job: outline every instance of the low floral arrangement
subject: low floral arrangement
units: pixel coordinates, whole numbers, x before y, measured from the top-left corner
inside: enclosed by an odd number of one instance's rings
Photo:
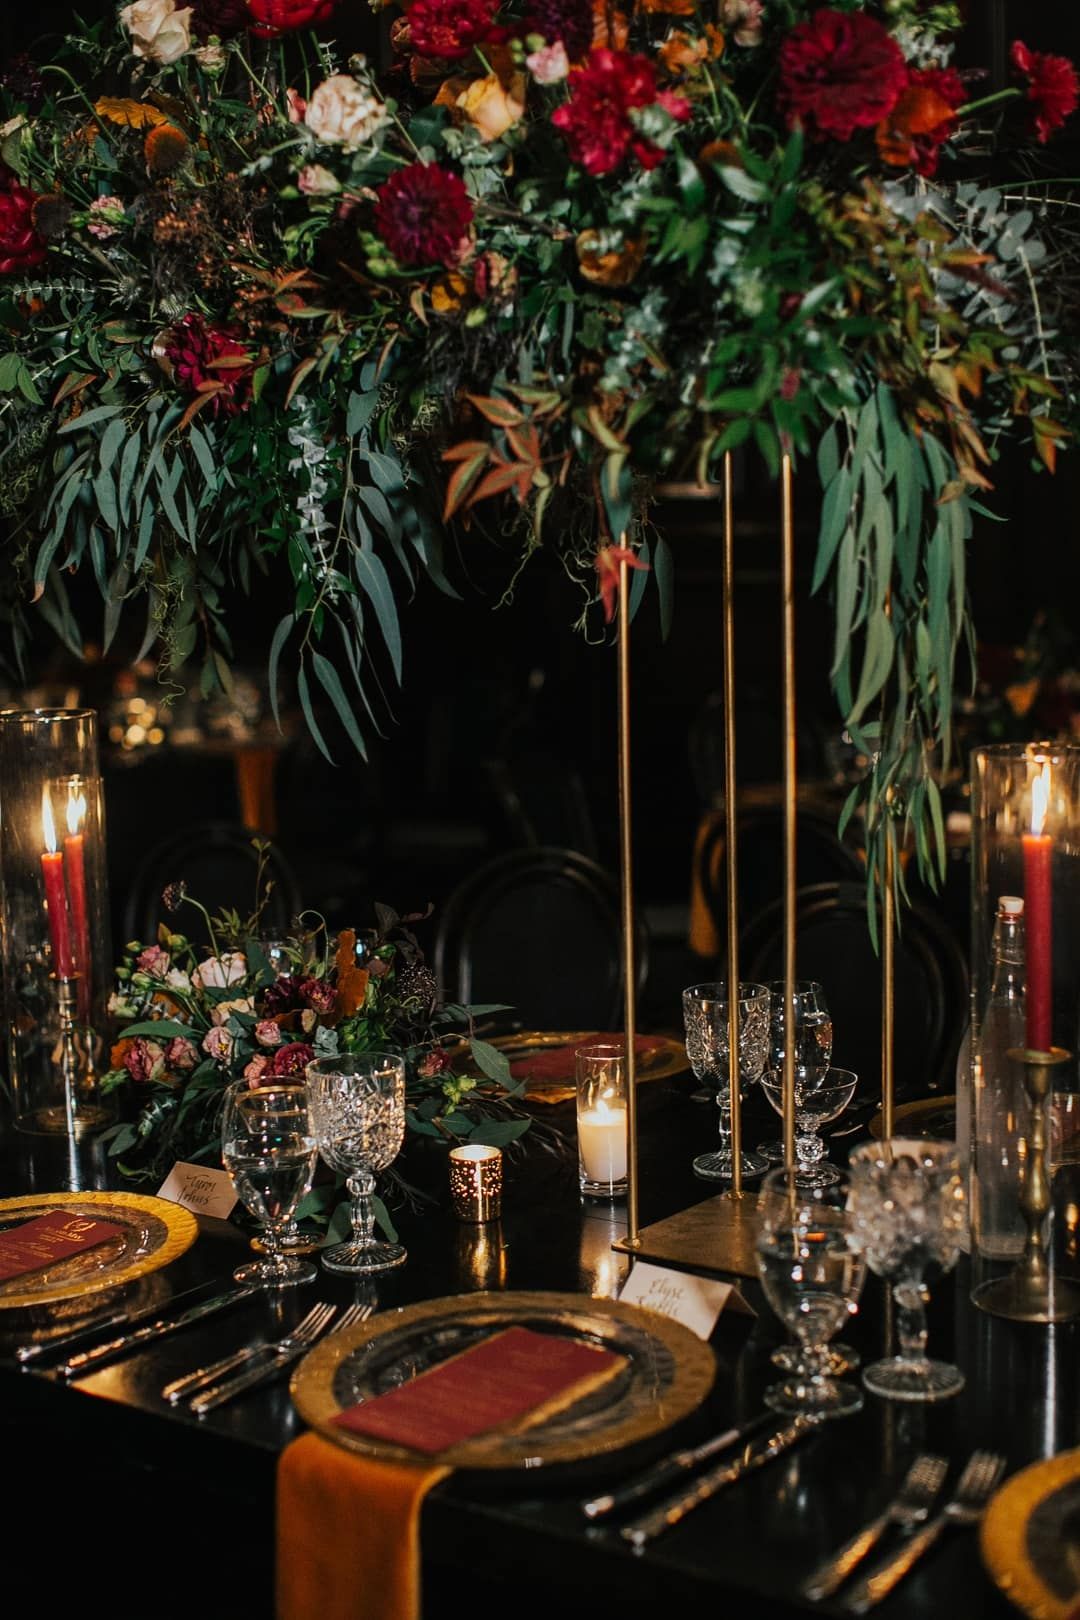
[[[635,604],[650,571],[667,614],[673,558],[647,517],[656,484],[677,477],[716,481],[729,451],[755,453],[773,475],[785,455],[816,465],[823,493],[814,586],[835,598],[832,680],[847,728],[870,764],[848,807],[865,806],[872,883],[883,846],[911,829],[924,873],[945,860],[936,770],[950,750],[956,652],[967,634],[965,546],[1003,435],[1021,430],[1049,468],[1077,416],[1067,326],[1075,294],[1075,237],[1036,156],[1078,105],[1077,72],[1066,59],[1011,43],[1011,84],[991,91],[953,61],[962,8],[946,0],[413,0],[392,11],[382,72],[308,31],[355,13],[356,0],[133,0],[109,24],[73,33],[55,60],[6,74],[0,134],[0,507],[14,523],[4,594],[16,656],[25,648],[28,600],[72,649],[82,646],[65,581],[82,568],[99,582],[109,645],[126,606],[141,600],[166,672],[195,664],[204,691],[229,680],[229,604],[261,568],[278,576],[284,610],[267,641],[272,696],[285,658],[315,740],[327,749],[316,693],[362,750],[378,660],[402,674],[397,598],[421,573],[452,594],[442,563],[443,522],[507,553],[508,596],[529,556],[547,546],[582,589],[582,618],[611,613],[622,558],[632,566]]]
[[[160,1182],[176,1161],[217,1160],[223,1092],[232,1081],[302,1080],[306,1065],[315,1057],[374,1050],[399,1052],[407,1062],[406,1118],[409,1134],[453,1145],[462,1140],[504,1146],[520,1138],[532,1122],[513,1108],[514,1086],[504,1054],[472,1034],[474,1018],[502,1009],[445,1005],[410,926],[416,920],[377,906],[378,926],[358,956],[356,932],[346,929],[331,939],[320,924],[283,941],[259,941],[259,911],[244,919],[232,911],[215,917],[178,882],[163,891],[166,910],[194,907],[209,942],[204,950],[164,922],[154,944],[127,944],[110,1010],[122,1026],[100,1091],[125,1094],[127,1118],[105,1133],[111,1154],[129,1178]],[[334,1187],[316,1190],[304,1213],[319,1213],[336,1199]]]

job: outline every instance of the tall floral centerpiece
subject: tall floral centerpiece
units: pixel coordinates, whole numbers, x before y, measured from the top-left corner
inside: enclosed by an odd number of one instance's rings
[[[66,593],[72,571],[90,570],[103,593],[106,645],[125,611],[145,613],[145,639],[169,672],[194,666],[204,691],[228,680],[230,602],[260,568],[279,577],[282,611],[267,639],[270,690],[288,665],[314,737],[326,749],[315,693],[363,749],[374,637],[400,676],[399,598],[421,573],[452,593],[442,562],[442,524],[460,519],[466,544],[485,526],[507,554],[508,591],[532,552],[550,549],[581,588],[583,615],[611,614],[621,558],[669,604],[673,558],[647,520],[653,485],[675,476],[713,480],[726,453],[743,447],[774,472],[783,453],[815,465],[823,493],[814,586],[836,602],[831,674],[843,720],[871,763],[848,808],[865,807],[873,883],[883,844],[911,825],[924,871],[945,855],[935,764],[949,748],[956,651],[966,632],[965,553],[975,507],[988,496],[1001,437],[1020,433],[1049,468],[1076,415],[1061,323],[1067,240],[1037,157],[1077,105],[1077,74],[1067,60],[1012,43],[1010,85],[996,89],[954,63],[960,7],[913,0],[407,0],[384,17],[379,69],[309,31],[355,14],[358,0],[134,0],[105,25],[72,33],[54,60],[8,73],[0,139],[0,502],[13,529],[4,590],[15,654],[23,650],[31,603],[73,649],[83,640]],[[1008,185],[985,179],[995,145],[1011,154]]]

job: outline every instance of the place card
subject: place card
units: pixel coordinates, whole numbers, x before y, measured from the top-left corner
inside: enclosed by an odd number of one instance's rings
[[[185,1207],[194,1214],[228,1219],[238,1200],[232,1180],[226,1171],[213,1169],[183,1161],[177,1161],[159,1190],[157,1196]]]
[[[635,1261],[618,1297],[622,1302],[635,1304],[680,1322],[703,1340],[708,1340],[721,1312],[730,1301],[733,1309],[750,1310],[732,1284],[658,1266],[642,1261]]]
[[[124,1237],[125,1228],[115,1223],[94,1219],[82,1214],[57,1209],[0,1233],[0,1282],[44,1269],[73,1255],[100,1245],[115,1237]]]
[[[344,1429],[432,1455],[493,1429],[537,1422],[575,1401],[611,1377],[625,1364],[621,1355],[570,1338],[514,1327],[501,1331],[400,1386],[338,1413],[333,1422]]]

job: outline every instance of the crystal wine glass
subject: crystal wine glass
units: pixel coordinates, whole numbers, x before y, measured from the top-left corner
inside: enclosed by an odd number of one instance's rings
[[[797,1078],[830,1065],[833,1045],[833,1025],[821,982],[809,980],[795,980],[793,986],[793,1007],[795,1034],[795,1072]],[[769,1049],[765,1070],[782,1073],[785,1055],[785,980],[775,980],[767,983],[771,998]],[[756,1151],[774,1165],[783,1165],[785,1156],[783,1141],[778,1138],[757,1144]]]
[[[318,1273],[314,1264],[283,1253],[280,1240],[300,1200],[310,1189],[317,1153],[304,1087],[284,1084],[253,1087],[245,1079],[228,1086],[223,1107],[221,1151],[223,1163],[243,1204],[262,1223],[265,1257],[242,1265],[233,1272],[237,1281],[280,1286],[312,1281]]]
[[[306,1069],[311,1117],[319,1152],[330,1168],[348,1175],[347,1186],[352,1199],[352,1238],[323,1251],[322,1264],[331,1271],[355,1274],[380,1272],[403,1264],[408,1251],[401,1244],[378,1240],[374,1235],[374,1203],[375,1177],[393,1162],[401,1148],[405,1127],[405,1064],[400,1056],[376,1052],[323,1058],[312,1061]]]
[[[841,1173],[825,1159],[826,1147],[818,1133],[821,1126],[839,1117],[851,1100],[857,1085],[857,1076],[852,1072],[837,1067],[801,1072],[797,1067],[795,1077],[795,1108],[797,1175],[805,1191],[837,1182]],[[783,1115],[783,1082],[781,1072],[762,1076],[762,1089],[777,1113]]]
[[[808,1191],[799,1184],[797,1173],[782,1168],[769,1172],[759,1200],[758,1271],[767,1300],[782,1322],[797,1336],[801,1353],[800,1363],[787,1379],[765,1390],[765,1403],[775,1411],[812,1413],[822,1417],[844,1416],[862,1408],[860,1391],[829,1376],[829,1343],[849,1316],[856,1312],[865,1272],[847,1205],[848,1185],[845,1180]]]
[[[731,1105],[727,984],[716,981],[690,986],[683,991],[683,1003],[686,1049],[696,1079],[709,1081],[714,1088],[719,1109],[720,1150],[701,1155],[692,1162],[695,1173],[709,1180],[731,1179],[733,1162],[730,1145],[731,1125]],[[768,1049],[769,993],[764,985],[739,983],[739,1077],[740,1087],[759,1079],[764,1068]],[[758,1154],[742,1152],[742,1175],[759,1175],[768,1168],[767,1161]]]
[[[932,1266],[946,1272],[955,1264],[967,1227],[965,1188],[955,1147],[952,1143],[895,1138],[861,1145],[850,1154],[851,1213],[857,1237],[870,1268],[880,1276],[893,1279],[893,1295],[898,1308],[899,1354],[871,1364],[863,1373],[864,1387],[888,1398],[909,1401],[932,1401],[959,1393],[965,1381],[957,1366],[928,1358],[925,1307],[929,1296],[924,1274]]]

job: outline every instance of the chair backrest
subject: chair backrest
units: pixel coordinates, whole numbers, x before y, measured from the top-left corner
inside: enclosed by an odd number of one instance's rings
[[[509,1003],[513,1018],[528,1028],[555,1030],[616,1029],[622,1025],[622,971],[621,921],[618,886],[600,866],[580,853],[559,847],[543,846],[500,855],[474,872],[451,896],[440,915],[434,951],[434,971],[448,998],[459,1003]],[[637,945],[638,990],[647,975],[647,939],[639,922]]]
[[[798,977],[815,979],[822,983],[834,1023],[833,1062],[860,1075],[860,1095],[880,1094],[882,988],[880,959],[873,951],[869,935],[865,883],[855,884],[819,884],[800,889],[797,896],[796,948]],[[903,906],[895,951],[895,1080],[897,1097],[909,1098],[954,1090],[955,1064],[969,1012],[967,961],[949,928],[925,905]],[[748,923],[741,936],[740,976],[752,982],[783,976],[783,908],[781,900]]]
[[[783,897],[783,809],[779,804],[741,808],[737,820],[739,888],[738,896],[740,924],[747,923]],[[823,883],[860,884],[865,871],[856,851],[839,840],[832,817],[812,807],[799,805],[797,822],[796,863],[801,888]],[[697,850],[698,869],[694,879],[704,896],[719,940],[726,937],[726,872],[723,854],[725,831],[723,816],[718,816]]]
[[[211,820],[193,823],[152,847],[140,863],[129,890],[124,909],[124,938],[154,941],[158,922],[166,920],[160,895],[167,884],[183,879],[189,892],[203,902],[212,915],[224,908],[235,908],[243,917],[253,910],[258,859],[250,831],[233,822]],[[280,936],[291,927],[302,903],[295,877],[280,851],[272,844],[267,851],[265,879],[274,883],[261,922],[261,933]],[[173,920],[179,930],[200,938],[194,923],[196,912],[187,908]]]
[[[579,771],[569,762],[550,751],[537,747],[517,750],[485,762],[484,770],[511,839],[517,845],[533,847],[565,847],[595,859],[597,842],[585,786]]]

